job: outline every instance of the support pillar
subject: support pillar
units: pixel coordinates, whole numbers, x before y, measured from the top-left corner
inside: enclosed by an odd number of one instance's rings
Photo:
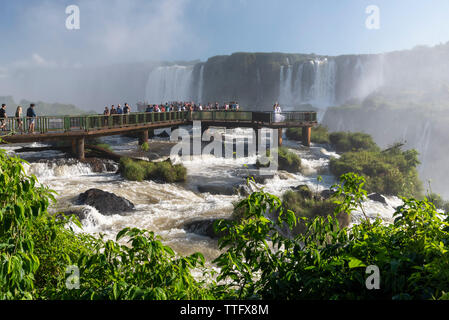
[[[257,126],[252,129],[255,131],[255,141],[252,143],[255,143],[256,155],[259,153],[260,138],[259,133],[259,129]]]
[[[282,128],[278,128],[278,145],[279,147],[282,146],[282,143],[283,139],[282,141],[283,130]]]
[[[73,155],[76,156],[77,154],[77,139],[72,139],[71,142],[71,150]]]
[[[302,127],[302,142],[304,146],[310,147],[311,143],[311,127]]]
[[[149,138],[153,138],[155,136],[154,129],[148,129],[148,132]]]
[[[76,153],[78,160],[84,160],[85,158],[85,150],[84,148],[85,142],[84,138],[80,138],[76,140]]]
[[[144,143],[148,143],[149,135],[149,134],[148,130],[145,130],[141,132],[139,136],[139,145],[143,145]]]

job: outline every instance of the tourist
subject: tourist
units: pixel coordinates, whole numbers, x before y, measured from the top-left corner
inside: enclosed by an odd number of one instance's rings
[[[34,109],[35,105],[36,104],[30,104],[30,106],[27,110],[27,114],[26,115],[28,119],[29,123],[28,129],[29,133],[33,133],[34,135],[35,125],[35,121],[37,116]]]
[[[117,109],[116,111],[118,112],[116,113],[120,115],[123,114],[123,109],[122,109],[120,104],[118,104]]]
[[[2,104],[1,108],[0,109],[0,129],[3,131],[7,130],[6,129],[6,121],[7,117],[6,110],[6,104]]]
[[[151,105],[147,105],[145,112],[149,113],[154,111],[154,107]]]
[[[109,115],[110,117],[110,112],[108,107],[106,106],[103,112],[104,120],[104,125],[107,126],[109,122],[108,119]]]
[[[21,133],[23,133],[23,128],[22,111],[22,107],[20,106],[18,106],[16,110],[15,117],[17,122],[18,130],[20,130]]]
[[[128,116],[130,112],[131,109],[130,108],[128,104],[129,103],[125,103],[123,110],[123,114],[125,115],[124,119],[124,123],[127,124]]]
[[[273,107],[274,111],[274,122],[283,122],[285,120],[285,116],[281,114],[282,112],[281,108],[278,102],[277,101]]]
[[[129,105],[127,104],[129,103],[125,103],[125,105],[123,111],[123,112],[125,115],[130,113],[131,111],[131,109]]]

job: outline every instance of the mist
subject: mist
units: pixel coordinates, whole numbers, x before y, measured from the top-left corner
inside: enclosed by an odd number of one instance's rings
[[[0,95],[13,95],[15,100],[26,99],[65,103],[72,103],[85,110],[100,110],[106,105],[127,100],[134,104],[136,98],[144,98],[146,79],[149,71],[161,61],[175,59],[179,57],[197,56],[202,44],[194,36],[184,11],[188,0],[144,1],[135,0],[127,1],[114,0],[100,1],[81,0],[76,2],[80,9],[80,30],[68,30],[65,25],[66,16],[65,9],[69,2],[44,1],[20,4],[18,20],[14,30],[14,46],[26,50],[15,50],[13,54],[4,55],[0,69]]]

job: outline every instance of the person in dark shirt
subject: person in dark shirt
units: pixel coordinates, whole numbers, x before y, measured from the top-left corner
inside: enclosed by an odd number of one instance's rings
[[[147,105],[147,107],[145,111],[145,112],[149,112],[147,113],[152,112],[154,111],[154,107],[151,105]]]
[[[30,133],[34,133],[35,127],[35,120],[37,116],[34,109],[35,105],[36,104],[30,104],[30,106],[27,110],[27,116],[29,123],[28,130]]]
[[[2,104],[1,108],[0,109],[0,129],[3,131],[7,130],[6,129],[6,121],[7,117],[6,110],[6,104]]]
[[[131,112],[131,108],[129,107],[128,103],[125,103],[125,105],[123,111],[124,114],[129,114]]]

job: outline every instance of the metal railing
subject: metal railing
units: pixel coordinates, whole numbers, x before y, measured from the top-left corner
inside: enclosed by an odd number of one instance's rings
[[[316,112],[284,112],[280,113],[264,112],[234,111],[173,111],[171,112],[144,112],[125,114],[117,114],[108,116],[102,115],[60,116],[45,116],[33,118],[22,117],[20,118],[11,117],[1,120],[0,122],[6,124],[6,132],[13,133],[27,132],[30,122],[34,120],[34,131],[38,133],[62,132],[75,131],[87,131],[140,126],[150,124],[168,124],[171,122],[189,122],[193,120],[204,121],[231,122],[255,122],[267,124],[282,122],[285,123],[312,122],[316,122],[317,117]]]

